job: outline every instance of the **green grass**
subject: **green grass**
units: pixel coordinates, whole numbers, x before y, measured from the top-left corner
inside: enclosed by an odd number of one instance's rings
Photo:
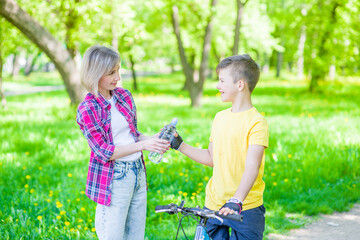
[[[306,91],[307,83],[300,81],[275,80],[265,76],[253,93],[253,104],[265,115],[270,127],[270,147],[266,151],[265,179],[266,185],[264,199],[267,210],[265,233],[277,233],[302,226],[310,220],[305,216],[346,210],[359,200],[360,188],[360,88],[359,81],[331,82],[323,85],[321,93],[311,94]],[[94,225],[95,204],[84,195],[89,155],[89,148],[75,121],[76,109],[69,106],[69,101],[65,90],[45,93],[7,97],[9,111],[0,110],[0,205],[0,231],[2,239],[95,239],[93,230]],[[209,80],[204,91],[203,108],[191,109],[187,92],[180,91],[184,80],[181,74],[140,77],[138,92],[133,92],[138,110],[139,130],[146,135],[154,134],[174,117],[179,119],[178,130],[187,143],[207,149],[212,120],[217,112],[230,106],[220,101],[215,88],[216,82]],[[146,159],[149,185],[146,236],[150,239],[173,239],[176,231],[177,217],[163,214],[154,214],[155,205],[185,200],[188,206],[203,206],[205,185],[212,172],[210,168],[197,164],[175,151],[168,151],[164,161],[156,166]],[[26,80],[18,78],[16,84],[42,85],[62,83],[54,74],[35,75]],[[195,221],[185,222],[186,230],[191,236],[195,226]],[[5,89],[14,82],[4,81]],[[131,81],[123,84],[131,90]]]

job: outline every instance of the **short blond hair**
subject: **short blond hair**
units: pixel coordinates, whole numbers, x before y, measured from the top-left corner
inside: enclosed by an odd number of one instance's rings
[[[82,61],[81,70],[81,82],[89,92],[93,94],[97,97],[98,95],[98,87],[99,81],[104,74],[108,73],[120,62],[120,58],[119,53],[112,48],[98,45],[94,45],[87,49],[85,53]]]

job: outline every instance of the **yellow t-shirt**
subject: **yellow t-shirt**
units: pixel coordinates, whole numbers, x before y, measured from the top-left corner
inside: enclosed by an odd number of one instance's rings
[[[268,125],[264,117],[254,108],[242,112],[232,113],[230,108],[217,113],[213,122],[210,140],[213,144],[213,175],[210,179],[206,187],[206,191],[205,206],[210,209],[215,210],[219,210],[227,200],[233,197],[239,185],[245,169],[245,162],[249,145],[262,145],[268,148],[269,136]],[[243,210],[251,209],[259,206],[263,204],[263,192],[265,188],[265,184],[263,180],[265,154],[264,155],[260,167],[258,176],[252,188],[245,199],[243,205]]]

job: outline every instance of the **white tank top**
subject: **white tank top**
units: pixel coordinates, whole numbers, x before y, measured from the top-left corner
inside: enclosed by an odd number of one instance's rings
[[[115,146],[120,146],[129,145],[135,143],[135,140],[131,132],[129,125],[125,118],[120,111],[116,108],[115,104],[115,100],[113,96],[109,101],[111,105],[111,127],[113,139],[113,142]],[[134,161],[141,157],[141,151],[116,159],[116,161]]]

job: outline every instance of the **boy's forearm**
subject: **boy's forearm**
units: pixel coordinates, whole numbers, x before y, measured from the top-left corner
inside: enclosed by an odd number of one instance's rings
[[[234,196],[235,197],[239,199],[243,202],[253,186],[255,182],[259,172],[259,168],[258,167],[254,165],[255,166],[247,166],[244,173],[239,186]]]
[[[209,149],[199,149],[191,146],[183,142],[179,150],[181,152],[188,157],[197,162],[208,166],[213,167],[213,162],[212,157],[210,153]]]
[[[244,173],[241,180],[238,188],[234,196],[235,197],[239,199],[243,202],[253,186],[258,176],[260,168],[264,153],[265,147],[260,145],[250,145],[247,154]]]

